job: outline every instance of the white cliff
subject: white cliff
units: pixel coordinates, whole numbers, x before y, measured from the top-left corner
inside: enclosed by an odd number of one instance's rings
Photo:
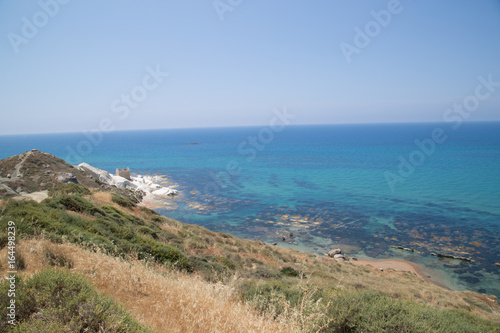
[[[120,176],[113,175],[104,170],[96,168],[86,163],[82,163],[78,165],[78,169],[91,175],[96,179],[106,184],[118,187],[118,188],[129,189],[135,191],[142,191],[147,195],[151,194],[161,196],[170,195],[174,195],[178,193],[178,191],[169,187],[165,187],[157,183],[161,181],[161,177],[144,175],[134,176],[129,180]]]

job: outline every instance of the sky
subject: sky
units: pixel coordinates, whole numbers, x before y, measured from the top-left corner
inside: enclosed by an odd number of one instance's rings
[[[277,108],[294,115],[294,124],[372,123],[387,122],[438,122],[450,117],[450,107],[469,103],[466,121],[500,121],[500,0],[412,0],[367,1],[323,0],[310,1],[290,0],[161,0],[132,1],[128,0],[44,0],[36,1],[0,0],[0,134],[79,132],[101,128],[114,130],[267,125]]]

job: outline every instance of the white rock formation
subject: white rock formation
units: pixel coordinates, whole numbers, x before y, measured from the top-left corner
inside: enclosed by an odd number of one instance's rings
[[[146,176],[140,175],[133,177],[129,180],[120,176],[112,175],[106,171],[94,167],[86,163],[82,163],[78,165],[78,169],[83,171],[93,176],[93,177],[106,184],[115,186],[119,188],[128,189],[135,191],[142,191],[147,195],[151,194],[161,196],[170,195],[174,195],[178,193],[178,191],[168,187],[164,187],[157,183],[162,178],[155,176]]]

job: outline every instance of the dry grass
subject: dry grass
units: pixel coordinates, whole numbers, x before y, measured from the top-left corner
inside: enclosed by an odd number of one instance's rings
[[[232,288],[219,284],[210,284],[196,277],[172,272],[160,267],[146,267],[144,263],[136,261],[128,262],[100,253],[91,252],[69,244],[51,244],[45,240],[28,240],[20,242],[17,249],[22,252],[26,261],[26,269],[23,274],[30,275],[43,269],[46,265],[42,259],[45,247],[57,248],[73,261],[72,271],[77,272],[87,277],[104,294],[111,296],[131,311],[140,322],[160,332],[276,332],[289,331],[286,326],[259,315],[247,304],[244,304],[234,297]],[[0,252],[0,257],[5,258],[5,249]],[[30,253],[33,248],[36,252]],[[5,270],[4,264],[1,270]]]
[[[94,191],[91,196],[87,196],[85,197],[93,203],[100,206],[103,205],[110,205],[114,206],[119,209],[123,208],[113,202],[111,198],[112,198],[112,193],[106,191],[106,192],[98,190]]]
[[[77,272],[87,277],[101,292],[112,297],[126,307],[141,323],[161,332],[303,332],[314,320],[303,317],[300,309],[289,308],[287,312],[273,321],[271,312],[266,318],[258,314],[253,307],[240,301],[231,287],[232,281],[227,285],[209,283],[195,276],[168,270],[164,267],[138,261],[126,261],[100,253],[91,252],[70,244],[54,244],[42,239],[21,241],[17,248],[23,255],[26,267],[22,274],[30,275],[47,267],[47,261],[43,260],[46,249],[64,254],[73,264],[71,271]],[[438,286],[423,282],[420,278],[409,272],[387,271],[382,272],[370,267],[358,267],[348,264],[339,264],[326,259],[312,259],[301,254],[304,262],[293,264],[308,274],[307,284],[330,290],[350,290],[368,289],[378,291],[392,296],[392,297],[438,307],[467,310],[487,319],[500,323],[500,308],[496,301],[475,293],[451,291]],[[284,255],[294,256],[295,250],[277,248]],[[315,304],[307,303],[308,291],[304,295],[304,301],[311,311]],[[314,317],[324,316],[320,311],[312,312]],[[0,253],[0,258],[5,258],[5,248]],[[4,272],[7,266],[2,262],[0,267]]]

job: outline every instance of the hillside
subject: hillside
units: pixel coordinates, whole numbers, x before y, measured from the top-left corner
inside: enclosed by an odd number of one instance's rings
[[[71,332],[76,331],[143,332],[149,329],[158,332],[460,332],[500,332],[500,306],[495,298],[471,292],[452,291],[427,282],[411,272],[375,269],[270,245],[257,241],[241,239],[170,219],[137,204],[142,195],[100,183],[84,172],[49,154],[38,152],[30,152],[0,161],[1,185],[10,188],[1,193],[0,238],[0,268],[5,276],[11,270],[6,258],[9,251],[8,221],[16,222],[16,263],[18,274],[16,297],[18,326],[10,327],[4,320],[0,324],[0,332]],[[5,281],[0,285],[1,316],[6,319],[9,283]],[[47,198],[38,202],[31,200],[13,200],[23,192],[30,192],[46,191]],[[59,177],[70,172],[74,177]]]

